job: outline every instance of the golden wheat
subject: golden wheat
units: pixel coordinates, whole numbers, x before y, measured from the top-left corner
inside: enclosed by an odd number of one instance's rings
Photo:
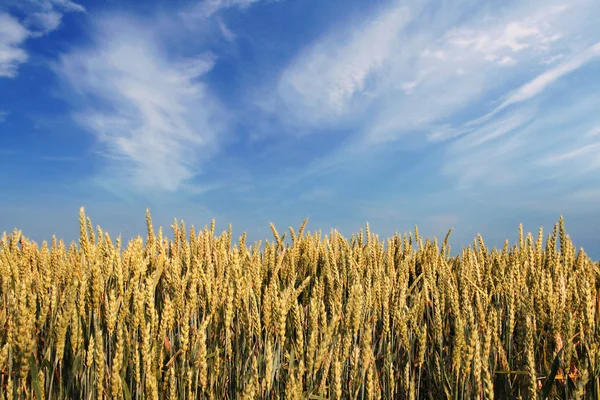
[[[420,237],[419,231],[382,240],[367,226],[347,239],[334,230],[328,235],[306,232],[306,219],[297,232],[290,227],[290,243],[271,225],[274,241],[247,246],[245,234],[233,243],[231,228],[215,237],[215,221],[199,232],[174,220],[172,240],[165,238],[161,227],[156,234],[147,210],[147,240],[137,237],[126,245],[94,226],[81,208],[79,246],[54,239],[40,248],[17,230],[0,238],[0,398],[95,398],[99,399],[268,398],[388,398],[598,398],[600,387],[600,266],[572,244],[561,218],[545,241],[541,228],[536,240],[520,226],[518,243],[510,248],[507,240],[502,250],[487,248],[481,235],[455,257],[450,257],[449,232],[442,243]]]

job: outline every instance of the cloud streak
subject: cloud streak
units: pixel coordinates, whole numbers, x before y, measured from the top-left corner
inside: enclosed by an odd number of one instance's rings
[[[233,8],[245,9],[251,6],[253,4],[264,0],[200,0],[191,9],[186,11],[187,16],[193,18],[208,18],[224,9]]]
[[[483,117],[471,122],[470,124],[477,123],[488,119],[510,106],[527,101],[542,93],[546,89],[555,82],[561,78],[579,69],[600,56],[600,41],[594,45],[575,55],[570,59],[562,63],[556,67],[544,72],[526,84],[522,86],[509,95],[505,101],[489,113]]]
[[[18,66],[28,60],[28,55],[21,47],[28,37],[30,33],[18,20],[7,13],[0,12],[0,77],[13,78],[17,75]]]
[[[63,55],[55,69],[69,88],[78,95],[76,102],[83,105],[75,114],[75,119],[95,135],[101,146],[100,152],[106,165],[99,179],[107,186],[126,190],[133,189],[138,192],[173,192],[182,188],[201,171],[200,164],[215,152],[222,128],[219,105],[201,78],[213,68],[216,58],[210,53],[204,53],[191,58],[173,59],[167,52],[166,46],[160,38],[143,28],[143,22],[124,17],[112,16],[97,22],[92,45]]]
[[[457,178],[458,188],[470,193],[484,193],[504,189],[497,194],[496,201],[505,201],[509,198],[519,197],[512,194],[509,188],[520,196],[540,199],[547,190],[556,191],[573,184],[585,182],[586,186],[600,183],[596,176],[600,163],[600,137],[587,134],[597,127],[598,119],[593,117],[600,103],[600,98],[591,87],[585,95],[575,95],[562,91],[561,95],[570,106],[561,107],[548,98],[535,107],[523,107],[502,117],[493,119],[476,130],[452,142],[448,145],[441,171],[442,175]],[[543,185],[546,191],[540,191],[537,185]],[[481,140],[489,137],[493,140]]]
[[[600,9],[593,0],[578,0],[567,4],[557,1],[546,3],[530,0],[502,10],[495,10],[491,7],[475,7],[469,2],[455,2],[433,12],[430,1],[422,0],[403,6],[392,5],[378,10],[361,24],[353,22],[329,32],[307,47],[283,69],[272,101],[264,108],[280,118],[282,123],[295,129],[325,128],[349,130],[351,136],[310,167],[311,174],[367,164],[369,157],[385,147],[409,151],[437,146],[443,155],[440,174],[456,178],[456,186],[465,189],[481,183],[486,187],[501,187],[527,179],[517,171],[529,164],[525,155],[542,134],[529,129],[548,129],[546,125],[537,120],[548,115],[534,100],[561,79],[596,60],[600,49],[600,34],[590,21],[600,16]],[[552,144],[568,140],[570,134],[552,129]],[[575,103],[588,105],[598,100],[588,96],[585,100],[574,98]],[[493,167],[502,168],[509,165],[507,174],[494,173]],[[593,127],[577,126],[574,130],[583,134]],[[553,149],[542,146],[541,157]],[[509,116],[502,113],[510,107],[513,114]],[[526,171],[534,174],[540,172],[532,168]],[[546,107],[559,113],[553,104]],[[577,113],[569,112],[564,117],[572,117]]]
[[[59,28],[62,23],[63,16],[68,13],[86,13],[85,7],[69,0],[24,0],[20,1],[8,0],[8,5],[13,5],[22,11],[26,16],[23,22],[30,32],[31,37],[40,37],[46,35]]]
[[[547,4],[527,0],[511,11],[497,12],[494,16],[473,8],[469,2],[456,2],[431,15],[431,2],[424,0],[405,6],[396,6],[375,10],[375,14],[361,24],[353,23],[328,33],[305,49],[283,70],[277,86],[277,99],[271,102],[283,105],[270,107],[274,114],[284,115],[287,123],[314,125],[326,123],[333,126],[343,124],[350,115],[365,122],[365,117],[370,118],[369,141],[378,142],[393,140],[407,131],[431,127],[482,97],[486,92],[500,88],[502,84],[518,76],[526,65],[531,67],[537,63],[554,63],[570,48],[564,44],[565,37],[573,38],[584,15],[594,9],[594,1],[579,0],[567,6],[555,1]],[[591,47],[588,54],[560,66],[555,71],[542,76],[506,101],[502,108],[535,93],[594,56],[598,49]],[[570,46],[577,50],[578,42],[573,39]],[[368,110],[378,110],[366,116]]]
[[[86,12],[84,7],[68,0],[41,0],[15,1],[7,0],[5,4],[0,5],[0,77],[9,78],[16,78],[18,71],[18,67],[29,60],[29,56],[23,46],[28,39],[43,36],[55,30],[60,26],[63,14],[67,12]],[[10,6],[17,7],[27,16],[23,22],[2,9]]]
[[[411,21],[411,13],[408,7],[397,7],[375,16],[356,29],[334,32],[303,51],[283,73],[277,88],[278,97],[290,112],[285,115],[289,118],[299,117],[296,121],[304,121],[313,125],[335,122],[352,111],[354,104],[360,108],[369,97],[369,78],[387,63],[402,30]]]

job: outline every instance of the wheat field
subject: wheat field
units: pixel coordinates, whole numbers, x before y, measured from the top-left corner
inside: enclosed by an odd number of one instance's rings
[[[126,244],[93,226],[81,208],[79,244],[67,247],[63,241],[42,242],[41,248],[16,230],[0,239],[0,396],[5,399],[199,399],[342,399],[469,399],[600,398],[600,266],[572,244],[561,219],[545,239],[541,228],[536,238],[520,230],[519,242],[511,248],[507,240],[502,250],[488,249],[480,235],[456,256],[451,258],[448,241],[424,240],[417,231],[383,240],[366,228],[349,239],[332,230],[329,235],[305,232],[306,220],[297,232],[289,228],[291,244],[271,224],[274,240],[248,246],[244,235],[235,243],[231,229],[215,237],[214,224],[198,232],[174,221],[171,241],[163,236],[162,228],[155,232],[147,211],[147,239],[138,238]]]

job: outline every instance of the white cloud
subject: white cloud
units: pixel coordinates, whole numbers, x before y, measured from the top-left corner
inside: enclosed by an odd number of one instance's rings
[[[600,136],[600,125],[599,125],[592,128],[587,132],[585,136],[588,137]]]
[[[361,23],[352,22],[325,35],[302,51],[282,72],[273,99],[265,100],[263,95],[256,103],[271,112],[296,131],[302,127],[348,125],[350,120],[354,126],[360,125],[364,135],[359,139],[366,143],[379,143],[396,140],[412,130],[429,130],[477,101],[488,93],[501,88],[533,67],[549,60],[553,62],[566,54],[579,51],[588,38],[582,35],[582,20],[590,15],[595,5],[593,0],[577,0],[565,6],[558,1],[543,4],[534,0],[529,0],[503,10],[473,9],[471,2],[461,1],[453,2],[432,13],[430,0],[424,0],[405,5],[393,4]]]
[[[173,61],[162,41],[164,37],[143,28],[140,22],[113,16],[100,22],[96,31],[94,45],[86,49],[77,49],[61,57],[56,70],[67,84],[81,96],[76,102],[85,104],[76,114],[76,119],[95,134],[103,146],[103,153],[107,166],[100,179],[108,185],[121,185],[141,191],[175,191],[184,185],[199,172],[200,162],[214,153],[220,130],[220,108],[201,79],[214,66],[215,58],[211,53],[202,54],[195,58]]]
[[[52,9],[47,11],[34,13],[27,19],[30,29],[35,29],[31,36],[42,36],[47,34],[57,29],[61,25],[63,14]]]
[[[220,31],[223,36],[227,41],[232,42],[236,39],[236,35],[232,32],[220,17],[217,20],[219,27]]]
[[[600,183],[597,177],[600,166],[600,137],[588,134],[598,127],[597,111],[600,97],[594,93],[584,96],[562,93],[563,97],[568,106],[562,106],[550,100],[543,102],[537,107],[521,107],[502,117],[497,117],[484,124],[476,130],[449,144],[445,154],[441,171],[443,175],[456,178],[459,188],[472,192],[519,186],[519,194],[524,198],[528,196],[539,197],[533,188],[536,183],[549,182],[546,186],[550,188],[559,188],[575,182],[586,182],[584,186]],[[511,196],[505,191],[502,197]],[[495,140],[485,140],[491,137]]]
[[[28,31],[17,19],[6,13],[0,13],[0,77],[6,77],[11,78],[17,75],[18,66],[28,60],[28,55],[21,47],[29,35]]]
[[[7,111],[4,111],[0,110],[0,123],[3,123],[5,121],[9,114]]]
[[[86,11],[85,7],[70,0],[4,0],[3,3],[8,7],[17,7],[29,14],[38,11],[43,11],[58,10],[64,12],[84,12]]]
[[[441,142],[449,140],[462,135],[466,132],[466,130],[453,127],[449,124],[445,124],[445,125],[434,127],[430,132],[426,133],[426,137],[428,141],[433,142]]]
[[[509,66],[514,65],[517,63],[515,59],[509,56],[504,56],[499,62],[500,64]]]
[[[477,102],[488,93],[500,91],[535,65],[557,53],[586,51],[578,49],[584,46],[576,37],[581,35],[579,24],[594,3],[585,0],[576,2],[570,8],[551,4],[547,6],[534,2],[525,2],[521,9],[516,8],[509,13],[498,13],[495,17],[479,21],[473,16],[461,24],[443,19],[431,22],[432,27],[453,25],[440,36],[415,35],[411,38],[400,37],[399,50],[389,55],[391,64],[398,66],[396,70],[383,70],[380,75],[388,84],[381,84],[380,101],[375,103],[379,112],[368,127],[369,141],[374,143],[396,140],[412,130],[439,131],[436,126],[470,106],[480,107],[485,105]],[[417,83],[410,91],[410,98],[393,90],[395,76]],[[544,89],[537,83],[525,88],[523,92],[533,94],[532,89]],[[546,87],[566,72],[559,70],[553,80],[545,82]],[[407,48],[416,50],[424,47],[427,51],[418,53],[402,51]],[[443,59],[430,57],[431,53],[449,55]],[[568,46],[560,41],[567,36],[570,40]],[[485,119],[475,119],[472,125]],[[422,29],[431,29],[429,24]],[[517,96],[510,101],[517,101]]]
[[[587,156],[595,156],[595,160],[600,160],[599,156],[600,154],[600,143],[592,143],[564,151],[561,151],[541,158],[538,162],[540,165],[547,166],[555,166],[583,158]],[[598,167],[598,163],[593,163],[588,166],[594,169]]]
[[[453,145],[451,149],[460,148],[461,151],[481,146],[491,141],[502,137],[529,122],[534,116],[533,110],[519,110],[519,111],[506,117],[501,119],[497,119],[467,135],[462,138]]]
[[[6,0],[5,4],[0,5],[0,77],[13,78],[17,76],[19,66],[28,61],[29,57],[23,46],[27,39],[43,36],[57,29],[60,26],[64,12],[84,12],[85,8],[68,0]],[[25,19],[22,21],[2,10],[11,6],[17,8],[25,14]]]
[[[537,178],[544,180],[559,177],[560,171],[552,167],[552,173],[543,174],[535,160],[559,148],[567,148],[571,135],[582,134],[592,129],[585,126],[557,127],[547,124],[549,111],[537,109],[538,102],[528,102],[558,80],[594,58],[600,33],[593,21],[600,17],[600,8],[595,0],[575,0],[564,6],[562,1],[543,2],[528,0],[500,9],[490,5],[474,8],[472,2],[451,2],[433,12],[430,0],[411,2],[405,9],[394,5],[363,24],[351,23],[322,37],[308,47],[284,69],[278,82],[277,92],[267,108],[294,132],[299,127],[334,127],[353,128],[357,133],[309,168],[312,174],[358,164],[385,147],[403,150],[421,149],[436,142],[443,158],[441,173],[454,179],[447,182],[466,189],[500,187]],[[496,114],[487,119],[477,119],[507,100],[516,108],[511,116]],[[575,104],[594,105],[597,113],[597,99],[573,99]],[[561,123],[570,124],[576,111],[568,111]],[[453,142],[443,147],[442,142],[457,138]],[[591,155],[586,153],[585,161],[593,162]],[[542,133],[549,130],[553,133],[545,138]],[[570,146],[584,146],[591,143],[578,143]],[[529,81],[520,88],[514,84]],[[536,158],[529,156],[535,147]]]
[[[551,69],[539,75],[510,94],[506,100],[488,114],[474,121],[479,122],[488,119],[509,106],[529,100],[540,94],[549,86],[564,76],[582,67],[589,62],[600,56],[600,42],[594,45],[589,47],[580,53],[576,54],[570,59]]]
[[[53,4],[67,12],[84,12],[87,10],[81,5],[73,2],[69,0],[51,0],[49,4]]]
[[[285,104],[303,117],[308,115],[315,123],[339,118],[348,112],[355,97],[364,94],[368,80],[374,73],[385,65],[402,30],[411,20],[410,10],[406,7],[396,7],[368,21],[359,27],[340,33],[334,33],[319,41],[300,54],[284,72],[278,86],[278,94]]]
[[[555,33],[551,30],[553,23],[557,16],[568,10],[568,7],[551,7],[535,10],[531,15],[523,17],[510,16],[508,22],[488,26],[477,24],[472,27],[463,27],[452,29],[446,33],[445,38],[446,42],[460,48],[464,48],[483,54],[486,60],[494,62],[500,62],[513,53],[517,53],[527,50],[542,52],[548,50],[548,46],[561,38],[560,34]]]
[[[563,59],[566,56],[563,54],[558,54],[551,56],[541,62],[544,64],[549,65],[554,63],[559,60]]]
[[[494,183],[498,184],[507,183],[515,178],[515,174],[510,168],[506,168],[503,162],[512,158],[523,142],[522,137],[514,133],[532,119],[533,112],[523,112],[490,122],[482,127],[465,135],[448,146],[442,170],[442,174],[454,176],[457,180],[459,188],[470,189],[477,185]]]
[[[188,17],[195,18],[208,18],[223,9],[232,8],[236,7],[241,9],[245,9],[261,0],[202,0],[198,2],[190,9],[185,12]]]
[[[548,71],[540,75],[525,85],[520,88],[509,97],[497,110],[501,110],[509,105],[528,100],[539,94],[551,84],[565,75],[574,71],[580,68],[588,62],[600,55],[600,43],[597,43],[571,59],[555,68]]]
[[[23,23],[27,27],[30,32],[32,37],[37,37],[45,35],[59,28],[64,14],[74,12],[82,13],[86,11],[85,7],[69,0],[5,0],[6,6],[13,7],[20,10],[25,16]]]

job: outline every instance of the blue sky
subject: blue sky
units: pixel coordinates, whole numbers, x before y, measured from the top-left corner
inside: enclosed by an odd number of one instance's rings
[[[381,237],[412,230],[416,223],[423,235],[442,237],[453,226],[453,248],[468,245],[479,231],[489,245],[501,247],[505,238],[515,241],[519,223],[535,235],[541,225],[548,231],[562,214],[572,239],[595,259],[600,258],[600,21],[600,3],[596,0],[446,1],[270,0],[139,1],[0,0],[0,200],[0,232],[18,228],[35,241],[47,240],[54,234],[69,241],[77,239],[79,207],[114,238],[120,231],[125,239],[145,233],[145,209],[149,207],[155,223],[168,231],[174,217],[200,229],[215,217],[220,232],[231,223],[236,237],[246,230],[251,240],[271,239],[269,221],[282,232],[309,217],[309,231],[355,233],[367,223]]]

